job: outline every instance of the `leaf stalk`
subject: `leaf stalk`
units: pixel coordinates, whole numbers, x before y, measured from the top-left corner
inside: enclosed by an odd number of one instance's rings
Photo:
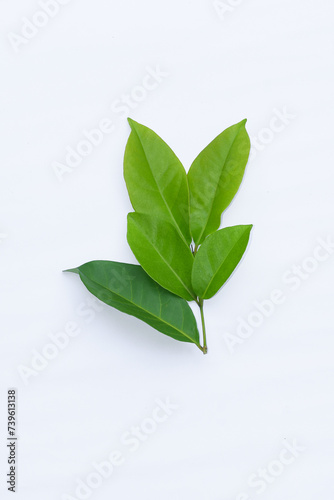
[[[203,299],[199,299],[198,303],[200,310],[202,326],[203,340],[203,346],[201,350],[202,350],[203,354],[207,354],[208,349],[207,348],[206,330],[204,316],[203,303],[204,303]]]

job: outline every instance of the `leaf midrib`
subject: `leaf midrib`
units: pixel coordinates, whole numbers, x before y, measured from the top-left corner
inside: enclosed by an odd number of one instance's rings
[[[198,242],[200,242],[203,234],[205,231],[208,225],[211,214],[212,214],[214,202],[216,198],[219,182],[222,176],[223,168],[219,176],[219,180],[216,185],[214,197],[213,196],[211,206],[210,208],[206,222],[206,223],[202,231],[198,240]],[[224,163],[224,167],[226,163],[227,162],[234,144],[240,132],[241,126],[241,124],[238,130],[238,132],[233,140],[226,157]]]
[[[100,283],[97,282],[85,275],[79,269],[80,276],[81,278],[81,273],[87,279],[93,283],[99,286],[105,290],[121,298],[130,304],[131,304],[148,314],[154,318],[157,319],[168,326],[172,328],[183,336],[187,338],[193,343],[195,343],[198,347],[200,344],[195,342],[191,337],[184,332],[173,325],[164,320],[162,317],[157,316],[151,312],[145,309],[136,303],[123,296],[119,293],[113,291]],[[159,295],[159,299],[161,305],[162,304],[161,300]]]
[[[207,286],[203,294],[203,298],[204,297],[208,290],[212,282],[215,278],[218,273],[223,266],[229,256],[233,251],[233,250],[238,243],[239,243],[243,236],[243,234],[233,245],[228,253],[221,264],[217,269],[215,273],[212,277]],[[221,285],[223,286],[226,281]],[[233,270],[234,270],[236,266],[235,266]]]
[[[172,219],[173,220],[178,231],[183,240],[186,244],[188,247],[188,244],[172,212],[163,194],[155,177],[152,169],[148,160],[144,147],[143,143],[140,136],[137,131],[136,129],[135,132],[137,136],[142,147],[143,153],[145,157],[147,164],[148,165],[153,178],[155,183],[169,213]],[[178,161],[180,160],[176,157]]]
[[[181,277],[180,277],[169,263],[160,252],[158,247],[151,242],[144,231],[143,232],[138,224],[137,226],[138,230],[140,230],[142,234],[148,243],[151,246],[161,259],[167,266],[172,272],[184,288],[190,295],[194,300],[196,300],[196,296],[195,295],[187,286],[183,281]],[[188,244],[187,247],[188,249]]]

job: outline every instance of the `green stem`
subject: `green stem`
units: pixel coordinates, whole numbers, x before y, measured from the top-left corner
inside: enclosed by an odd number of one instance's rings
[[[202,350],[203,354],[206,354],[207,352],[207,348],[206,331],[204,317],[203,304],[203,300],[201,299],[200,298],[199,303],[201,318],[202,325],[203,339],[203,346]]]
[[[199,349],[204,353],[202,354],[207,354],[207,348],[206,331],[204,318],[203,305],[203,299],[197,298],[196,297],[196,302],[200,309],[202,327],[203,337],[203,346],[199,345],[198,344]],[[195,244],[194,248],[192,250],[193,255],[195,256],[198,250],[199,246]]]

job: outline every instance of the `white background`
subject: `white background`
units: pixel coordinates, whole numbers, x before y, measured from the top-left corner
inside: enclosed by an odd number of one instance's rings
[[[78,479],[85,480],[94,470],[92,463],[104,461],[113,450],[121,450],[126,460],[88,497],[96,499],[225,500],[308,500],[333,496],[334,438],[333,295],[334,253],[318,264],[311,259],[320,239],[334,238],[333,171],[333,3],[328,0],[266,0],[225,1],[228,11],[218,13],[211,0],[127,1],[73,0],[59,8],[59,12],[25,42],[17,41],[26,20],[38,19],[39,3],[33,0],[1,1],[1,178],[0,189],[1,385],[0,498],[13,498],[7,491],[6,408],[8,386],[18,389],[18,500],[58,500],[74,494]],[[105,306],[95,312],[96,303],[89,304],[90,295],[77,277],[60,272],[96,258],[136,263],[126,241],[126,215],[131,209],[122,174],[123,153],[130,129],[116,101],[127,95],[137,96],[147,72],[159,66],[165,77],[125,114],[154,129],[174,150],[187,169],[200,150],[225,128],[246,117],[254,148],[240,191],[224,216],[223,225],[254,223],[250,246],[236,273],[220,293],[206,305],[209,352],[205,357],[195,346],[174,341],[135,319]],[[83,132],[97,127],[102,118],[110,118],[115,128],[72,171],[56,177],[55,162],[65,162],[66,147],[74,148],[85,138]],[[121,435],[151,415],[158,397],[179,406],[133,454],[121,441]],[[81,331],[47,366],[24,380],[18,369],[31,366],[34,349],[41,353],[50,340],[50,333],[63,332],[67,322],[76,322]],[[267,300],[274,289],[280,289],[285,300],[230,352],[226,333],[237,335],[237,325],[256,310],[254,302]],[[262,494],[248,484],[249,476],[271,465],[293,439],[304,450],[269,483]],[[267,132],[276,111],[284,110],[290,117],[279,132]],[[289,282],[294,264],[310,268],[295,287]]]

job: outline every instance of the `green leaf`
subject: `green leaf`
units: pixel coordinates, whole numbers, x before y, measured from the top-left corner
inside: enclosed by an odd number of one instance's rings
[[[130,264],[108,261],[92,261],[81,266],[67,271],[77,273],[88,290],[103,302],[123,312],[136,317],[145,322],[157,330],[179,341],[195,343],[199,348],[199,334],[193,312],[185,300],[176,296],[161,287],[150,278],[140,266]]]
[[[191,279],[191,274],[194,258],[189,247],[181,237],[173,225],[154,216],[136,213],[128,213],[128,223],[127,238],[129,245],[138,261],[148,275],[163,287],[175,294],[187,300],[195,300],[196,296],[192,290]]]
[[[215,295],[231,275],[241,259],[246,249],[249,240],[250,232],[253,226],[251,225],[239,225],[228,227],[220,230],[207,237],[199,249],[195,256],[192,274],[192,282],[193,288],[198,297],[202,299],[208,299]]]
[[[242,180],[250,151],[250,141],[245,127],[246,119],[228,128],[219,135],[199,154],[190,167],[188,174],[188,179],[190,195],[190,223],[191,233],[196,245],[201,244],[207,236],[219,228],[221,220],[221,214],[228,206],[237,192]]]
[[[128,120],[132,130],[126,146],[124,160],[124,176],[131,202],[135,211],[147,214],[153,214],[173,224],[186,243],[190,245],[191,239],[189,225],[189,196],[186,173],[180,161],[166,143],[153,131],[129,118]]]

